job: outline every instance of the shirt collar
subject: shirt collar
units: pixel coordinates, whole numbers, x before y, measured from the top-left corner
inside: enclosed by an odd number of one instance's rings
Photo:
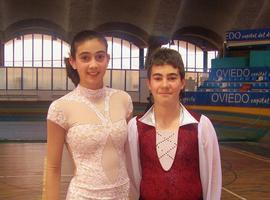
[[[188,111],[180,102],[180,110],[182,107],[182,111],[179,118],[179,127],[189,124],[198,123],[198,122]],[[155,126],[155,122],[154,111],[153,106],[138,120],[145,124],[156,127]]]

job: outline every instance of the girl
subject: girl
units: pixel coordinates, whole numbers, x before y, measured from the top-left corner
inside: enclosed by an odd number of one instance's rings
[[[49,108],[47,118],[47,172],[46,185],[47,199],[52,200],[58,200],[60,191],[61,163],[62,153],[64,144],[65,144],[74,162],[75,168],[74,175],[69,185],[66,200],[107,199],[113,200],[128,199],[129,187],[129,179],[127,174],[124,151],[124,147],[127,136],[127,122],[132,115],[132,104],[130,96],[125,92],[105,87],[103,83],[103,79],[110,58],[107,52],[107,41],[101,34],[90,31],[82,31],[75,36],[72,42],[70,52],[70,57],[66,62],[67,73],[69,77],[77,87],[72,91],[66,95],[54,101]]]

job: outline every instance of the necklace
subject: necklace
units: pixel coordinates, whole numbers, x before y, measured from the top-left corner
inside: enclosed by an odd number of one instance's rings
[[[101,98],[105,97],[106,93],[106,88],[104,85],[102,88],[94,90],[86,88],[80,85],[78,85],[77,88],[80,94],[84,96],[88,99],[93,100],[97,100]]]

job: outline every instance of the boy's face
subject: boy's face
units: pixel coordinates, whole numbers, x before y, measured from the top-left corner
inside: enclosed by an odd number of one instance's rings
[[[179,102],[179,95],[182,89],[184,88],[185,84],[185,80],[180,78],[179,70],[168,64],[164,64],[166,65],[153,65],[152,68],[150,79],[147,81],[148,87],[151,92],[153,96],[155,104],[156,103],[167,104]]]

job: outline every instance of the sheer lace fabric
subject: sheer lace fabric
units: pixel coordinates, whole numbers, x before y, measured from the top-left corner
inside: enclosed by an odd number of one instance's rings
[[[69,200],[103,199],[119,200],[124,199],[128,199],[129,187],[129,180],[126,169],[124,147],[127,136],[127,126],[126,119],[132,111],[132,103],[129,95],[125,92],[104,87],[99,90],[89,90],[79,85],[76,89],[63,97],[53,102],[49,109],[47,118],[66,129],[66,143],[75,165],[75,173],[70,183],[66,199]]]

